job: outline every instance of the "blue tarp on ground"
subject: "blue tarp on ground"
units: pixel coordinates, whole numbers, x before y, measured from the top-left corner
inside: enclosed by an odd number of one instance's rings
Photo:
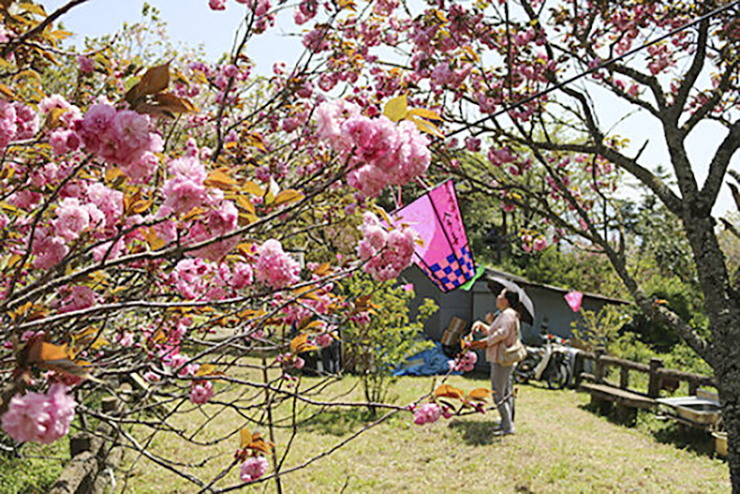
[[[444,353],[440,343],[435,342],[434,347],[423,351],[409,358],[394,372],[394,376],[420,376],[443,375],[449,371],[448,361],[450,360]],[[452,374],[457,375],[461,374],[461,372],[453,372]]]

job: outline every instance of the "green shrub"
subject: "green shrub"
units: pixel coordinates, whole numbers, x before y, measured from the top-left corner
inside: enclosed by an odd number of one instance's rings
[[[368,403],[379,403],[388,399],[388,389],[395,381],[393,371],[410,356],[430,347],[432,343],[424,338],[423,329],[424,321],[437,310],[436,304],[430,299],[426,299],[419,309],[415,320],[409,319],[409,302],[413,297],[413,293],[391,282],[381,283],[375,282],[365,275],[355,275],[343,286],[349,299],[371,296],[370,319],[366,324],[351,322],[342,328],[342,338],[344,345],[345,359],[350,365],[352,370],[361,376],[364,393]],[[374,407],[369,406],[371,413],[375,412]]]

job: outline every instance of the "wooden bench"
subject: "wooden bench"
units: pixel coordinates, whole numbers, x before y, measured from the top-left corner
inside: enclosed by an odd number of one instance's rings
[[[580,389],[591,394],[592,404],[603,412],[606,412],[608,408],[604,403],[614,403],[617,407],[617,411],[618,419],[623,422],[633,422],[636,418],[636,409],[642,409],[652,411],[657,410],[658,403],[654,399],[642,394],[612,386],[608,384],[599,383],[581,382]]]

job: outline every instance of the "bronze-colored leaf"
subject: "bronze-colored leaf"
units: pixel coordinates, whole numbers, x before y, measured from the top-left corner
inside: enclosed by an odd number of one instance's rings
[[[275,206],[291,202],[300,201],[304,196],[301,192],[291,189],[286,189],[277,194],[274,201]]]
[[[314,274],[318,276],[322,276],[326,275],[331,274],[332,269],[331,267],[331,263],[327,262],[321,264],[314,270]]]
[[[388,118],[394,122],[398,122],[406,117],[408,112],[407,101],[407,96],[405,94],[391,99],[385,106],[382,113]]]
[[[102,382],[101,380],[94,377],[81,365],[68,359],[61,359],[63,360],[50,361],[39,364],[39,366],[46,369],[55,371],[59,373],[78,377],[97,382]]]
[[[15,98],[15,94],[11,89],[6,86],[2,84],[0,84],[0,95],[4,96],[6,99],[11,100]]]
[[[43,362],[50,361],[63,360],[69,358],[69,353],[66,344],[62,346],[58,346],[47,342],[42,342],[40,348],[39,347],[38,361]]]
[[[139,113],[146,114],[156,117],[163,117],[172,118],[179,113],[197,113],[198,109],[188,100],[177,96],[171,93],[159,93],[147,98],[143,98],[136,100],[132,103],[132,108]]]
[[[476,388],[469,393],[468,398],[474,400],[484,401],[485,400],[492,395],[492,390],[485,388]]]
[[[135,102],[144,96],[156,94],[164,90],[168,87],[170,78],[169,73],[169,61],[165,64],[148,69],[139,82],[128,91],[125,96],[125,100],[130,104],[135,107]]]
[[[294,355],[305,352],[310,351],[316,350],[317,347],[308,343],[308,336],[305,334],[300,334],[291,340],[290,346],[291,352]]]
[[[208,175],[204,183],[208,187],[213,187],[228,191],[233,189],[236,185],[236,181],[228,175],[222,171],[218,170],[212,170]]]
[[[252,441],[252,435],[250,431],[246,428],[242,428],[240,432],[240,448],[246,448]]]
[[[442,119],[437,113],[431,110],[420,108],[415,108],[408,111],[408,116],[415,116],[423,118],[429,120],[437,121],[441,121]]]
[[[449,385],[441,385],[436,389],[434,393],[435,397],[445,397],[458,399],[462,399],[466,394],[460,389]]]
[[[214,373],[216,369],[214,365],[212,364],[202,364],[198,369],[195,374],[196,377],[201,377],[210,375]]]
[[[28,2],[24,2],[24,3],[17,4],[19,8],[25,11],[42,17],[46,17],[47,15],[42,5],[38,5],[33,3]]]
[[[265,440],[255,433],[252,440],[247,447],[252,450],[261,452],[266,455],[270,455],[274,446],[271,442]]]
[[[158,236],[154,228],[149,226],[146,236],[146,240],[151,250],[154,251],[158,250],[162,248],[166,245],[166,241]]]
[[[419,131],[431,134],[437,137],[444,139],[445,137],[443,133],[439,130],[437,126],[430,122],[421,118],[414,117],[410,117],[409,120],[413,122],[417,127]]]
[[[236,200],[237,204],[249,213],[253,215],[257,213],[254,205],[250,199],[244,195],[237,195]]]
[[[264,193],[262,189],[256,182],[250,180],[246,181],[242,187],[242,191],[256,196],[261,197]]]

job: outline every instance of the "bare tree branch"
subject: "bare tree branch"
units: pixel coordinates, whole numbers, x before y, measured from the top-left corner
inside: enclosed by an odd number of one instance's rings
[[[707,178],[699,195],[699,199],[700,209],[709,214],[716,201],[730,162],[732,158],[740,146],[740,119],[731,128],[728,134],[720,145],[710,164]]]

